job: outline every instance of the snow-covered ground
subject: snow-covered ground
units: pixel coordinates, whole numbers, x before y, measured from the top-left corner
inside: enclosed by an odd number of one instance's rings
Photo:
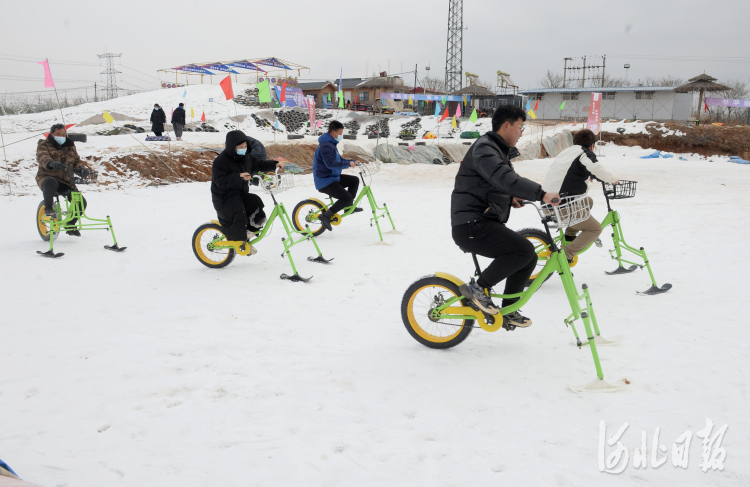
[[[640,160],[617,146],[602,159],[618,176],[639,181],[637,198],[614,203],[622,214],[627,241],[647,249],[658,282],[675,285],[667,294],[645,297],[634,293],[650,286],[646,271],[615,277],[603,273],[616,267],[602,248],[588,251],[574,270],[577,285],[588,283],[604,337],[625,336],[620,345],[599,348],[606,379],[631,381],[625,393],[577,396],[566,388],[595,378],[590,352],[573,347],[573,334],[562,322],[569,312],[559,278],[550,279],[523,310],[535,322],[530,328],[491,334],[477,329],[458,347],[443,351],[427,349],[408,336],[400,316],[401,297],[411,281],[439,270],[469,279],[473,266],[450,238],[449,199],[457,166],[386,165],[374,181],[375,196],[390,207],[401,235],[388,235],[381,246],[362,212],[318,239],[324,255],[336,259],[327,267],[304,260],[314,249],[305,243],[292,248],[302,276],[315,275],[309,284],[283,282],[278,275],[290,269],[281,254],[280,223],[252,257],[239,257],[226,269],[207,270],[194,258],[189,241],[196,227],[214,217],[207,183],[88,194],[91,216],[111,215],[124,254],[104,251],[105,232],[58,238],[55,249],[67,255],[57,260],[39,258],[34,251],[46,249],[33,224],[39,196],[1,197],[2,321],[0,457],[25,479],[45,486],[370,485],[744,486],[750,484],[750,425],[747,418],[749,348],[744,305],[749,254],[742,250],[747,231],[742,204],[750,179],[747,167],[718,161]],[[672,444],[686,429],[698,434],[708,419],[728,429],[720,447],[725,449],[724,471],[701,471],[702,440],[693,435],[687,469],[672,466]],[[600,421],[606,421],[608,438],[629,423],[620,440],[629,453],[628,467],[618,476],[599,472]],[[316,194],[308,175],[280,197],[290,211],[299,200]],[[529,208],[513,211],[510,228],[540,227],[535,211]],[[519,172],[540,182],[549,160],[518,163]],[[634,469],[635,448],[641,448],[641,431],[647,432],[648,468]],[[596,217],[605,215],[604,199],[594,187]],[[656,428],[665,451],[651,452]],[[658,469],[651,466],[651,453],[668,458]],[[605,458],[617,448],[605,445]]]

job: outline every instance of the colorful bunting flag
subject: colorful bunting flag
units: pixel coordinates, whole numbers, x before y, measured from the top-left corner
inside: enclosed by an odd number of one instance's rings
[[[344,108],[344,96],[343,91],[340,90],[338,94],[339,100],[339,108]]]
[[[706,101],[704,99],[704,113],[707,113],[708,109],[708,106]]]
[[[563,101],[559,108],[559,110],[563,110],[565,106],[566,102],[564,101]]]
[[[231,79],[231,75],[229,75],[221,81],[220,85],[225,95],[226,100],[230,100],[234,98]]]
[[[201,117],[201,121],[206,122],[206,119],[205,112],[203,112]]]
[[[456,117],[454,116],[452,120],[452,127],[455,129],[457,129]]]
[[[436,101],[435,104],[435,117],[439,117],[440,115],[440,106],[439,102]]]
[[[446,103],[446,98],[443,94],[442,99],[442,105],[444,106]]]
[[[285,80],[282,84],[280,95],[280,102],[285,103],[286,97],[286,89],[287,85]]]
[[[445,111],[439,121],[440,122],[444,121],[448,116],[449,112],[448,114],[449,110],[447,106],[445,110]]]
[[[470,117],[469,121],[475,124],[478,118],[477,110],[475,109],[474,109]]]
[[[536,101],[535,105],[534,110],[537,110],[539,105],[539,98],[537,98]]]
[[[456,114],[456,118],[460,118],[461,116],[461,106],[460,103],[457,107]]]
[[[103,116],[104,120],[109,124],[113,123],[114,122],[114,118],[106,111],[104,111]]]
[[[264,80],[263,82],[260,82],[256,85],[259,91],[259,103],[271,103],[271,96],[269,84],[268,80]]]
[[[186,89],[185,89],[182,97],[185,98],[186,98],[186,93],[187,95]]]
[[[194,118],[194,111],[192,107],[191,110],[191,118]]]
[[[42,62],[37,63],[43,65],[45,74],[44,85],[45,88],[54,87],[56,87],[55,86],[51,73],[48,60],[46,60]]]
[[[530,109],[530,99],[528,99],[525,108],[525,112],[527,112],[527,114]]]
[[[530,109],[528,113],[532,119],[537,119],[537,117],[533,109]]]

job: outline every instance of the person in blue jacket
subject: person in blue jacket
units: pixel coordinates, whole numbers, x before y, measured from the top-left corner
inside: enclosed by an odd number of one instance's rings
[[[359,183],[359,177],[341,174],[342,170],[348,167],[354,168],[358,161],[342,159],[337,149],[337,144],[343,140],[344,127],[342,123],[334,120],[329,125],[328,133],[319,137],[319,146],[314,155],[313,168],[314,183],[317,190],[334,198],[336,202],[320,215],[319,219],[322,225],[328,230],[332,230],[331,220],[336,213],[342,209],[352,205],[357,194]],[[355,212],[362,211],[362,208],[355,208]]]

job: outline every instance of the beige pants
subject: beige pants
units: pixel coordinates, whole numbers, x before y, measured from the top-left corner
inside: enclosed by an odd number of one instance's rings
[[[576,225],[571,226],[565,230],[565,234],[569,236],[574,236],[578,234],[574,241],[565,246],[564,249],[566,256],[569,260],[597,239],[603,230],[600,223],[592,215],[588,219]],[[593,201],[591,205],[593,208]]]

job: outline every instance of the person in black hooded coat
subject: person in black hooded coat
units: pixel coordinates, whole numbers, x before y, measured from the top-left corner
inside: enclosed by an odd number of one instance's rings
[[[263,210],[264,204],[258,195],[249,193],[249,182],[252,178],[252,173],[274,171],[278,167],[284,168],[284,162],[279,162],[272,160],[261,160],[247,152],[248,138],[242,131],[236,130],[227,133],[224,151],[214,160],[212,170],[212,180],[211,189],[213,205],[217,212],[219,221],[226,230],[226,235],[229,240],[236,241],[247,241],[249,236],[247,232],[257,233],[266,221],[266,216]]]
[[[150,119],[152,123],[152,130],[157,137],[163,136],[164,129],[164,125],[166,122],[166,116],[164,112],[158,104],[155,104]]]

